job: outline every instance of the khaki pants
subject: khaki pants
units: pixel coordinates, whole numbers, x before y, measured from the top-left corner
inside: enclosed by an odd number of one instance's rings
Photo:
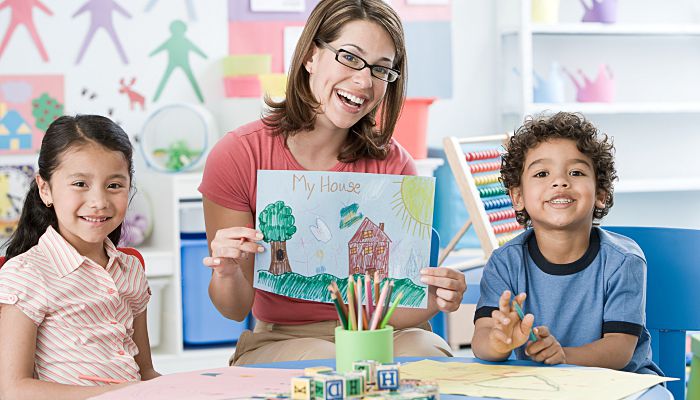
[[[325,321],[301,325],[283,325],[258,321],[253,332],[248,330],[242,333],[238,341],[235,353],[229,361],[229,365],[240,365],[286,361],[335,358],[334,331],[339,321]],[[427,322],[419,327],[396,330],[394,334],[394,357],[437,357],[452,356],[449,346],[442,338],[430,331],[430,326]]]

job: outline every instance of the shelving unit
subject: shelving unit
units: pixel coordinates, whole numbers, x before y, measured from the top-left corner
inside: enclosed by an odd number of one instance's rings
[[[519,127],[526,116],[546,112],[568,111],[582,113],[602,131],[613,137],[616,148],[616,164],[620,178],[615,187],[615,194],[624,199],[624,208],[636,203],[648,205],[651,197],[656,202],[653,208],[637,212],[637,218],[631,219],[629,210],[617,213],[626,217],[615,219],[616,206],[604,221],[608,223],[642,225],[647,221],[665,220],[670,226],[700,227],[700,217],[688,217],[688,210],[700,205],[700,162],[691,149],[700,146],[698,131],[700,124],[700,82],[696,73],[700,58],[700,9],[690,1],[676,0],[664,4],[643,0],[628,6],[620,3],[617,24],[579,23],[584,10],[578,2],[560,2],[560,22],[555,24],[536,24],[531,22],[531,0],[500,0],[496,5],[498,44],[498,65],[502,66],[497,100],[501,116],[500,130],[511,130]],[[617,88],[616,102],[611,103],[574,103],[574,86],[565,75],[565,103],[535,103],[533,93],[535,71],[546,79],[551,61],[556,61],[574,75],[579,68],[593,81],[599,64],[606,64],[611,67]],[[654,212],[657,218],[643,218]]]
[[[159,300],[161,312],[154,316],[149,312],[149,330],[154,330],[153,324],[159,323],[160,336],[158,345],[152,347],[154,365],[157,371],[165,373],[226,366],[228,359],[236,349],[231,346],[208,348],[185,348],[183,344],[182,287],[180,241],[180,211],[184,206],[191,207],[193,202],[201,201],[201,195],[197,190],[202,178],[201,172],[172,174],[158,173],[141,166],[136,166],[136,171],[147,171],[136,176],[135,185],[146,193],[153,206],[154,229],[148,240],[138,247],[144,257],[149,280],[157,279],[166,283]],[[415,160],[419,175],[432,176],[434,170],[444,162],[442,159]]]

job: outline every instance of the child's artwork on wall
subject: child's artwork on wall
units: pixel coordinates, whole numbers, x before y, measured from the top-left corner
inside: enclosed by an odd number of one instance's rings
[[[290,297],[314,301],[331,302],[327,288],[331,281],[336,281],[342,292],[347,285],[348,276],[370,275],[373,280],[376,272],[379,279],[388,278],[395,282],[394,293],[403,292],[401,307],[427,307],[427,287],[420,282],[420,270],[429,265],[435,179],[431,177],[354,173],[306,171],[258,171],[256,211],[256,228],[263,233],[265,252],[256,254],[254,286],[259,289]]]
[[[131,15],[121,6],[113,0],[88,0],[73,14],[73,18],[79,17],[83,13],[90,13],[90,25],[82,45],[81,46],[76,60],[76,64],[80,63],[88,46],[92,41],[97,31],[101,28],[105,30],[111,39],[123,63],[128,65],[128,59],[114,27],[113,22],[113,13],[117,13],[126,18],[131,18]]]
[[[0,58],[18,26],[23,25],[27,30],[43,61],[48,62],[49,58],[35,24],[33,17],[33,10],[35,7],[50,16],[53,15],[52,11],[38,0],[5,0],[0,5],[0,10],[7,7],[11,12],[9,25],[0,45]]]
[[[29,185],[34,178],[34,168],[30,165],[2,165],[0,168],[0,243],[9,238],[16,228],[18,222]]]
[[[64,80],[62,75],[37,75],[33,76],[0,76],[0,154],[18,153],[33,153],[40,147],[43,133],[54,120],[63,114],[64,90]]]

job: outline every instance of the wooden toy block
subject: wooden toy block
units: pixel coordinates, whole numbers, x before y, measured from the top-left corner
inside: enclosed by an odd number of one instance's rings
[[[292,399],[297,400],[312,400],[312,388],[313,378],[309,376],[299,376],[291,379],[291,393]]]
[[[353,362],[352,366],[354,371],[362,372],[365,376],[366,385],[374,385],[376,382],[376,372],[377,362],[373,360],[364,360],[360,361]]]
[[[312,377],[319,374],[324,374],[333,373],[334,371],[332,368],[323,366],[318,366],[314,367],[308,367],[304,369],[304,376],[310,376]]]
[[[366,390],[365,382],[366,382],[365,376],[363,372],[360,371],[356,372],[351,372],[343,374],[345,381],[345,398],[357,398],[361,397],[365,394]]]
[[[313,377],[314,387],[315,387],[314,394],[314,398],[317,400],[340,400],[344,398],[345,392],[345,378],[338,375],[326,375],[320,374]]]
[[[386,364],[377,366],[376,376],[377,382],[377,390],[391,390],[393,391],[399,389],[399,368],[398,364]]]

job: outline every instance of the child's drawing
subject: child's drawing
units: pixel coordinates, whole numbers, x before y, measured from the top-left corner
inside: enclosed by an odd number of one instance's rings
[[[420,281],[420,269],[428,266],[433,208],[434,178],[410,176],[352,173],[339,173],[308,171],[258,171],[256,227],[264,234],[263,244],[267,251],[255,255],[255,288],[291,297],[314,301],[331,302],[326,286],[335,280],[344,294],[348,277],[368,274],[374,279],[375,271],[380,279],[388,278],[394,281],[393,295],[403,292],[400,305],[407,307],[426,307],[427,289]]]

